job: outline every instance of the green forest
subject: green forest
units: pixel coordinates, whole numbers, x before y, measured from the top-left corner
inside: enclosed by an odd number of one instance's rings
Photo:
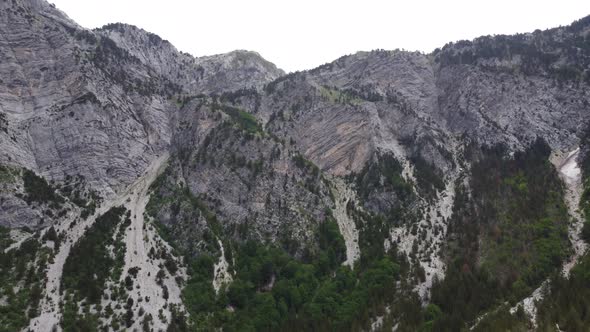
[[[182,295],[187,312],[173,306],[168,331],[214,330],[222,327],[227,331],[366,331],[378,316],[385,330],[397,325],[398,331],[460,331],[475,326],[476,331],[528,331],[533,325],[521,307],[512,315],[508,310],[549,278],[546,297],[538,303],[537,327],[542,331],[552,331],[557,324],[564,331],[584,331],[590,323],[590,259],[585,255],[567,278],[561,275],[559,267],[571,252],[567,238],[568,213],[563,201],[563,187],[553,166],[548,162],[549,148],[544,141],[538,140],[525,150],[509,158],[503,146],[471,148],[467,157],[473,161],[469,186],[459,185],[455,198],[452,217],[449,221],[449,240],[443,251],[448,267],[444,280],[436,280],[432,290],[430,304],[424,306],[412,290],[411,280],[420,280],[422,272],[393,248],[385,252],[382,241],[373,240],[385,237],[393,219],[413,215],[408,208],[415,197],[406,181],[402,179],[400,163],[386,155],[348,181],[357,181],[362,201],[350,203],[347,209],[359,229],[360,259],[353,268],[342,265],[346,255],[344,240],[329,210],[324,220],[316,221],[314,245],[300,252],[289,251],[289,240],[266,244],[254,239],[240,241],[224,236],[223,229],[207,202],[193,196],[187,188],[174,188],[174,195],[181,198],[176,209],[191,207],[187,212],[203,217],[210,229],[208,245],[211,254],[198,253],[170,235],[168,227],[157,220],[152,221],[158,232],[184,257],[189,277],[184,283]],[[124,329],[133,323],[133,313],[114,314],[112,308],[101,308],[100,303],[108,284],[111,299],[124,301],[127,291],[125,283],[111,282],[120,280],[125,250],[122,236],[130,223],[129,211],[122,207],[115,207],[103,214],[73,247],[65,263],[62,286],[64,297],[62,326],[65,331],[98,331],[107,327],[101,325],[99,316],[106,313],[111,328]],[[16,252],[22,259],[18,260],[3,251],[11,242],[7,229],[1,228],[0,236],[1,291],[9,305],[0,307],[3,331],[19,330],[36,314],[41,295],[40,282],[41,270],[51,257],[51,251],[39,245],[39,240],[34,238],[24,242]],[[370,213],[358,208],[380,186],[395,194],[401,206],[385,215]],[[215,292],[212,283],[217,252],[216,236],[222,239],[234,281]],[[54,202],[62,199],[42,178],[24,173],[30,202]],[[153,194],[147,210],[152,216],[167,203],[157,190],[166,186],[161,176],[152,187]],[[590,208],[590,182],[586,181],[580,204],[585,216]],[[51,240],[59,247],[61,239],[52,227],[41,241]],[[301,168],[317,168],[296,154],[293,161]],[[437,176],[425,188],[440,188]],[[26,263],[38,259],[42,263],[36,269]],[[175,263],[166,267],[172,274],[177,268]],[[585,179],[589,163],[582,162]],[[23,280],[27,288],[14,287]],[[149,320],[143,325],[149,330]]]
[[[0,297],[5,303],[0,306],[0,332],[7,332],[18,331],[25,327],[31,319],[39,315],[38,308],[42,295],[42,284],[45,266],[52,257],[49,249],[41,247],[37,239],[31,238],[25,241],[16,249],[5,252],[12,242],[9,235],[9,229],[0,226]],[[36,262],[38,264],[30,264]]]
[[[469,184],[471,200],[464,188],[458,191],[454,205],[453,216],[449,225],[449,243],[445,251],[449,263],[446,277],[432,288],[432,301],[441,308],[443,314],[434,325],[435,331],[457,331],[470,326],[482,314],[492,312],[478,327],[482,330],[506,331],[508,324],[519,330],[527,326],[526,317],[512,317],[504,310],[530,294],[549,276],[557,272],[563,260],[569,253],[567,231],[568,213],[563,201],[563,189],[557,173],[548,160],[550,149],[544,141],[538,139],[526,151],[517,153],[511,158],[507,157],[506,149],[502,145],[473,151],[471,158],[477,161],[472,165],[472,176]]]
[[[321,224],[318,232],[319,250],[303,260],[295,259],[280,248],[251,241],[235,245],[236,251],[233,256],[236,260],[234,281],[216,296],[212,284],[214,257],[202,256],[193,260],[190,265],[190,277],[183,294],[190,317],[187,327],[206,330],[221,326],[227,331],[263,331],[280,330],[284,331],[323,330],[340,331],[350,329],[359,329],[369,323],[369,318],[382,309],[383,305],[391,301],[395,293],[394,285],[401,272],[395,257],[387,255],[377,258],[366,268],[353,270],[341,265],[345,255],[344,242],[334,221],[328,220]]]
[[[559,326],[560,330],[571,331],[587,331],[590,324],[590,254],[587,252],[572,269],[568,278],[564,277],[562,274],[556,273],[552,276],[548,294],[538,306],[539,314],[538,324],[540,331],[550,331]],[[584,217],[584,224],[582,236],[586,244],[590,245],[590,157],[587,153],[583,153],[580,161],[583,183],[583,191],[580,201],[580,209]],[[581,148],[584,152],[590,146],[590,128],[581,136]]]
[[[100,303],[108,280],[116,283],[110,289],[112,301],[125,297],[127,290],[118,282],[123,269],[125,250],[125,245],[123,241],[125,230],[131,223],[130,212],[123,207],[115,207],[110,209],[104,214],[98,217],[95,222],[79,241],[72,247],[71,251],[64,264],[61,286],[61,291],[64,295],[62,328],[66,331],[99,331],[99,314],[90,312],[92,307],[101,313]],[[113,317],[111,327],[117,330],[125,324],[130,327],[130,321],[123,322],[123,317]],[[79,302],[82,301],[82,314],[79,313],[80,307]],[[105,313],[109,316],[112,311],[107,309]],[[113,237],[117,231],[117,237]]]

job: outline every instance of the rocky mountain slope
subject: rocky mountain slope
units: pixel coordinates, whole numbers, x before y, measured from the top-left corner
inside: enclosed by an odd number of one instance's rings
[[[246,51],[196,58],[179,51],[158,36],[131,25],[111,24],[95,30],[84,29],[44,0],[0,0],[0,174],[0,331],[29,330],[256,330],[531,330],[559,326],[581,331],[589,318],[577,310],[564,317],[556,304],[586,268],[586,183],[588,147],[586,131],[590,105],[590,21],[587,17],[566,27],[520,35],[486,37],[446,45],[430,54],[380,50],[349,55],[309,71],[286,74],[254,52]]]

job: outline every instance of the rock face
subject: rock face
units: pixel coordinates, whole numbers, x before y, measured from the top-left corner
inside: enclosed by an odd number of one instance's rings
[[[108,37],[115,42],[117,46],[124,50],[161,76],[174,83],[180,85],[185,93],[194,95],[202,93],[218,93],[254,87],[258,88],[284,74],[284,72],[255,52],[239,50],[224,54],[195,58],[185,53],[179,52],[172,44],[156,35],[145,31],[134,26],[122,24],[110,24],[93,31],[97,34]]]
[[[431,54],[383,50],[355,53],[309,71],[287,74],[254,52],[242,51],[196,58],[177,50],[171,43],[137,27],[118,23],[87,31],[44,0],[0,0],[0,227],[19,228],[48,249],[56,260],[47,266],[44,298],[26,318],[32,330],[47,330],[62,323],[68,313],[67,296],[59,292],[62,270],[71,249],[106,211],[120,204],[133,213],[129,229],[121,226],[124,273],[104,284],[104,299],[89,310],[97,312],[99,322],[113,324],[125,316],[129,327],[141,328],[140,316],[150,314],[149,326],[165,329],[185,307],[181,295],[188,269],[176,255],[181,254],[188,260],[207,255],[217,257],[210,281],[218,294],[232,283],[237,268],[234,247],[251,240],[285,249],[292,257],[306,261],[325,248],[319,233],[333,220],[344,237],[346,267],[365,269],[375,251],[401,254],[408,262],[408,292],[416,292],[424,303],[430,301],[430,288],[446,276],[448,228],[459,197],[470,197],[471,166],[481,160],[481,150],[504,145],[507,159],[541,138],[551,151],[574,151],[590,117],[589,18],[566,27],[522,35],[489,37],[447,45]],[[109,301],[117,283],[125,283],[129,273],[139,278],[135,285],[153,298],[149,305],[139,306],[145,299],[137,293],[129,293],[130,304],[121,298]],[[567,196],[570,211],[576,208],[582,181],[576,177],[576,195]],[[112,317],[103,316],[97,306],[120,305]],[[275,275],[260,290],[273,289]],[[16,238],[9,250],[17,250]]]
[[[130,26],[114,25],[93,32],[80,27],[55,8],[43,1],[4,1],[0,4],[2,12],[1,21],[0,110],[2,117],[2,126],[0,163],[28,168],[52,180],[63,181],[66,176],[83,176],[88,184],[103,196],[110,196],[129,185],[154,158],[168,149],[173,131],[173,123],[179,110],[178,101],[171,95],[217,92],[258,86],[279,76],[282,72],[255,53],[237,51],[229,54],[196,59],[175,50],[173,46],[154,35]]]

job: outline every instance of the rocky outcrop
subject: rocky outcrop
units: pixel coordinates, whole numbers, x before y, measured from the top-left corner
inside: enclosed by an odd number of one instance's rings
[[[211,98],[196,98],[186,103],[183,108],[178,130],[172,144],[173,153],[177,159],[169,170],[158,193],[163,201],[179,192],[187,190],[193,205],[178,201],[174,213],[167,208],[157,209],[157,217],[172,228],[174,233],[192,247],[201,240],[185,238],[182,224],[189,223],[184,227],[196,227],[195,223],[184,218],[187,209],[195,209],[207,219],[208,214],[214,215],[226,235],[236,240],[245,238],[266,239],[273,242],[295,237],[300,244],[292,249],[300,254],[305,244],[314,243],[314,231],[322,220],[326,218],[325,210],[333,205],[328,184],[317,167],[300,155],[295,146],[266,132],[250,114],[241,109],[216,102]],[[212,220],[199,223],[200,227],[211,228]],[[217,228],[213,234],[223,239]],[[201,234],[203,228],[196,233]]]
[[[180,52],[154,35],[130,26],[116,25],[101,30],[91,31],[81,28],[60,11],[43,1],[5,1],[0,4],[2,13],[0,17],[0,112],[2,119],[0,163],[31,169],[49,179],[62,182],[68,177],[82,176],[88,186],[104,197],[111,197],[132,183],[153,159],[165,152],[169,147],[179,109],[180,98],[184,95],[214,92],[259,86],[283,73],[255,53],[235,51],[229,54],[196,59]],[[28,226],[34,225],[35,218],[21,218],[27,209],[23,209],[2,224],[23,224],[24,220],[29,219]],[[18,201],[7,199],[6,209],[12,209],[8,205],[18,205]]]
[[[94,30],[94,32],[112,39],[117,45],[162,76],[182,87],[184,93],[194,95],[202,93],[215,93],[250,88],[258,88],[284,74],[284,72],[271,63],[262,58],[257,52],[238,50],[229,53],[195,58],[186,53],[180,52],[170,43],[156,35],[131,25],[117,23],[107,25],[99,29]]]
[[[61,319],[59,284],[63,267],[71,249],[99,217],[111,207],[122,204],[131,211],[131,227],[124,229],[125,271],[135,271],[138,290],[154,299],[144,310],[154,319],[154,327],[165,329],[177,310],[183,311],[181,293],[186,272],[183,266],[167,274],[160,267],[169,258],[211,256],[218,260],[209,281],[216,293],[232,282],[235,245],[253,240],[283,248],[291,255],[304,260],[319,248],[318,228],[335,217],[347,252],[343,263],[353,269],[367,261],[366,247],[405,255],[416,278],[408,278],[409,291],[416,291],[425,303],[435,280],[444,278],[446,266],[443,250],[458,185],[469,183],[470,166],[482,146],[505,145],[507,158],[541,137],[553,151],[570,151],[579,144],[579,135],[589,119],[588,19],[563,28],[515,36],[483,37],[472,42],[452,43],[430,54],[382,50],[352,54],[312,70],[287,75],[255,52],[243,51],[197,58],[182,52],[158,36],[131,25],[111,24],[95,30],[83,29],[56,8],[42,0],[13,0],[0,3],[0,226],[49,232],[50,225],[67,241],[53,248],[38,317],[30,322],[31,329],[48,330]],[[582,183],[570,159],[558,167],[570,189],[566,197],[573,216]],[[141,316],[137,304],[143,298],[135,291],[131,296],[131,318]],[[43,188],[43,200],[28,200],[30,188]],[[36,186],[27,188],[26,171],[36,175]],[[127,327],[140,328],[139,319]],[[127,282],[124,275],[111,283]],[[164,254],[155,259],[151,249]],[[274,276],[264,290],[273,288]],[[114,322],[101,316],[102,324]],[[175,248],[165,243],[173,239]]]

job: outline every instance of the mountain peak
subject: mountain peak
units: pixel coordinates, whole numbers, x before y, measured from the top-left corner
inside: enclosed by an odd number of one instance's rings
[[[284,72],[255,52],[242,50],[238,50],[223,54],[195,57],[187,53],[179,51],[171,43],[157,35],[132,25],[120,23],[113,23],[94,30],[98,34],[110,38],[120,47],[160,74],[172,81],[177,82],[191,93],[197,94],[203,92],[220,92],[224,90],[236,90],[249,87],[260,87],[266,83],[271,81],[284,74]],[[222,79],[217,76],[223,75]]]

